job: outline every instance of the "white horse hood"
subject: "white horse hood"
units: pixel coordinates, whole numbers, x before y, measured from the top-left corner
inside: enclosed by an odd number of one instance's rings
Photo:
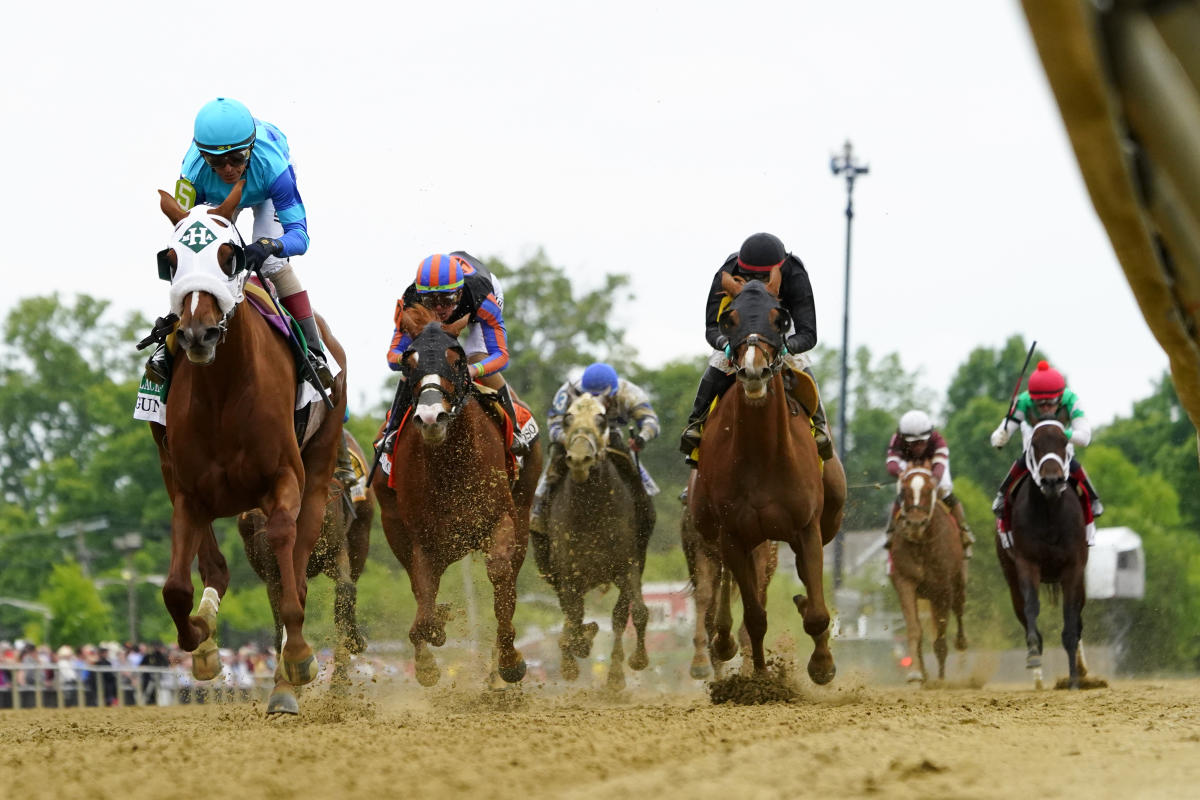
[[[244,246],[240,234],[230,220],[210,213],[210,206],[197,206],[175,226],[170,247],[177,257],[177,265],[170,288],[170,304],[172,312],[181,315],[183,298],[194,292],[206,292],[214,296],[222,313],[228,315],[241,300],[246,273],[240,270],[231,277],[222,270],[218,258],[219,247],[228,242],[240,250]]]

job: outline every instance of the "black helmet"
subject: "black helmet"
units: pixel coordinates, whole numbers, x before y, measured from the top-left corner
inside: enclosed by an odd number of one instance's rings
[[[776,266],[781,266],[787,256],[786,249],[780,239],[772,234],[761,232],[752,235],[746,239],[739,250],[737,262],[740,271],[755,273],[766,273]]]

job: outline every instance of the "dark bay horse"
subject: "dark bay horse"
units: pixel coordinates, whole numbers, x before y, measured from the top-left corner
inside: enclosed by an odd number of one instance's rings
[[[732,659],[736,652],[723,651],[719,654],[713,653],[711,644],[715,639],[718,611],[728,616],[720,622],[725,627],[731,627],[732,621],[729,616],[732,597],[739,589],[731,584],[730,572],[721,568],[720,555],[714,543],[705,541],[696,529],[688,504],[684,503],[680,525],[681,540],[696,609],[693,637],[694,652],[688,675],[698,680],[722,676],[723,663]],[[773,541],[766,541],[755,547],[751,554],[760,590],[760,603],[765,605],[767,588],[776,570],[778,561],[778,544]],[[722,642],[727,648],[730,642],[747,653],[751,647],[748,633],[744,624],[739,627],[737,640],[727,639]],[[723,593],[731,595],[729,600],[721,600]],[[750,666],[751,661],[744,661],[743,668]]]
[[[1015,614],[1025,631],[1027,647],[1027,668],[1034,671],[1035,685],[1041,689],[1043,641],[1036,624],[1040,608],[1039,587],[1043,584],[1059,584],[1063,613],[1062,643],[1067,653],[1070,689],[1079,689],[1081,677],[1086,674],[1080,642],[1082,631],[1082,612],[1085,602],[1085,576],[1088,552],[1085,516],[1081,501],[1068,480],[1069,466],[1068,441],[1063,424],[1047,419],[1034,426],[1025,452],[1031,475],[1016,486],[1012,494],[1011,547],[998,535],[997,551],[1002,570],[1009,587]]]
[[[180,648],[193,654],[193,674],[199,681],[214,678],[222,668],[214,638],[219,601],[229,584],[229,572],[212,531],[212,520],[260,507],[266,516],[267,535],[280,577],[279,614],[286,634],[279,654],[285,679],[293,685],[303,685],[317,677],[317,662],[303,634],[306,564],[319,535],[328,483],[335,467],[345,405],[345,372],[340,373],[331,391],[334,409],[328,412],[318,403],[308,430],[315,432],[301,450],[293,425],[298,373],[288,344],[242,296],[247,274],[236,230],[230,221],[240,201],[243,184],[239,182],[217,209],[201,206],[185,212],[169,193],[161,192],[160,208],[176,227],[166,256],[171,272],[170,304],[179,321],[174,337],[186,358],[177,359],[166,403],[166,426],[152,424],[165,485],[173,506],[171,560],[162,595],[177,629]],[[205,590],[194,616],[191,563],[197,559]],[[338,364],[345,364],[344,352],[319,318],[325,342]]]
[[[723,287],[732,300],[720,318],[720,331],[729,338],[737,380],[711,414],[701,441],[699,466],[693,474],[689,494],[692,516],[703,539],[716,545],[724,569],[728,569],[739,585],[756,674],[765,671],[763,640],[768,622],[752,554],[757,546],[768,540],[788,542],[796,554],[797,572],[809,595],[794,598],[815,648],[807,666],[810,677],[818,684],[829,683],[836,671],[828,644],[830,616],[823,595],[823,545],[832,539],[840,525],[845,493],[844,473],[835,458],[822,465],[812,433],[808,409],[815,409],[815,395],[804,408],[788,395],[782,375],[785,364],[784,338],[791,318],[778,300],[779,272],[776,267],[767,282],[742,282],[729,275],[723,276]],[[719,613],[713,651],[715,655],[737,652],[723,615]]]
[[[474,551],[485,552],[488,577],[494,587],[494,611],[497,622],[497,672],[510,684],[522,680],[527,666],[516,646],[512,620],[516,599],[515,583],[528,546],[530,504],[541,467],[541,445],[536,440],[511,487],[506,467],[508,448],[496,423],[481,404],[471,379],[467,358],[457,339],[424,307],[415,305],[404,308],[402,324],[413,340],[402,360],[406,391],[412,392],[411,416],[397,434],[389,482],[375,484],[384,531],[391,549],[407,571],[418,609],[408,637],[415,648],[416,677],[424,687],[439,681],[440,670],[428,646],[441,646],[446,640],[445,615],[436,602],[440,578],[449,566]]]
[[[374,491],[368,487],[359,500],[352,499],[348,489],[337,479],[331,479],[319,538],[309,558],[306,573],[308,580],[322,573],[335,582],[334,618],[336,634],[333,685],[344,687],[348,681],[349,655],[363,652],[367,642],[359,629],[356,616],[357,582],[365,566],[368,553],[370,531],[374,518]],[[260,509],[255,509],[239,516],[238,526],[249,562],[267,586],[275,623],[275,643],[277,650],[281,647],[283,629],[279,612],[280,578],[267,534],[267,519]],[[268,703],[268,713],[298,713],[298,706],[291,686],[278,668],[275,676],[276,684]],[[347,429],[343,434],[348,447],[361,465],[366,463],[362,449]]]
[[[928,677],[923,658],[922,630],[918,610],[918,599],[929,600],[936,632],[933,645],[938,662],[938,679],[945,679],[945,662],[948,651],[946,636],[950,612],[954,612],[957,622],[956,650],[966,650],[967,642],[963,629],[965,590],[961,536],[957,524],[937,497],[937,483],[927,462],[908,466],[899,478],[901,504],[891,551],[892,568],[891,577],[905,618],[908,652],[912,663],[906,679],[911,682],[925,682]]]
[[[637,643],[628,665],[635,670],[645,669],[649,662],[645,647],[645,632],[649,614],[642,596],[642,572],[645,561],[647,540],[639,541],[633,496],[614,459],[632,459],[627,452],[611,448],[609,425],[602,401],[586,391],[571,403],[564,418],[565,463],[569,474],[552,495],[546,516],[549,557],[547,572],[565,618],[560,641],[562,677],[575,681],[580,671],[575,659],[588,657],[597,624],[583,625],[584,597],[591,589],[612,583],[620,592],[612,610],[613,644],[607,682],[611,690],[625,687],[623,633],[629,621],[631,608]]]

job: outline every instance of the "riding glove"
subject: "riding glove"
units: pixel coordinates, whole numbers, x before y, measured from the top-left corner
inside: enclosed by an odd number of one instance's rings
[[[267,258],[281,254],[283,250],[282,244],[279,240],[266,237],[262,237],[246,247],[245,252],[247,266],[253,270],[261,266]]]
[[[1009,441],[1010,434],[1007,428],[1007,423],[1003,423],[991,434],[990,441],[992,446],[998,449],[1003,448],[1005,444]]]
[[[635,434],[629,438],[629,449],[633,452],[639,452],[645,447],[645,439],[639,434]]]
[[[732,355],[729,337],[722,335],[717,337],[716,342],[716,349],[723,351],[727,359],[732,359]]]

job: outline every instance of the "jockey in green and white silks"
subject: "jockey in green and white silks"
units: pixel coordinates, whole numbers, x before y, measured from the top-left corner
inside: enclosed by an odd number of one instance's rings
[[[1022,455],[1017,458],[1002,483],[993,502],[993,510],[998,517],[997,530],[1005,547],[1010,546],[1010,512],[1008,495],[1017,480],[1030,472],[1023,454],[1028,447],[1034,424],[1048,420],[1055,420],[1063,425],[1068,440],[1069,478],[1086,490],[1089,500],[1085,512],[1089,545],[1094,543],[1095,530],[1094,519],[1103,513],[1104,508],[1086,473],[1074,457],[1076,447],[1086,447],[1091,441],[1092,429],[1073,390],[1067,388],[1062,374],[1044,361],[1040,361],[1028,381],[1027,390],[1018,396],[1013,413],[991,434],[990,443],[998,449],[1003,448],[1015,431],[1020,429],[1022,436]]]
[[[564,418],[571,403],[585,392],[595,395],[604,403],[610,431],[610,448],[632,454],[640,452],[648,442],[657,437],[660,431],[659,421],[646,392],[634,383],[620,377],[611,365],[597,361],[586,368],[578,381],[568,381],[561,385],[554,397],[548,415],[549,458],[535,492],[531,513],[531,531],[545,533],[543,513],[548,506],[548,498],[565,473]],[[621,471],[634,497],[639,536],[649,537],[653,529],[655,517],[650,497],[659,492],[650,474],[638,462],[638,471]],[[626,427],[633,427],[636,431],[626,436]]]

